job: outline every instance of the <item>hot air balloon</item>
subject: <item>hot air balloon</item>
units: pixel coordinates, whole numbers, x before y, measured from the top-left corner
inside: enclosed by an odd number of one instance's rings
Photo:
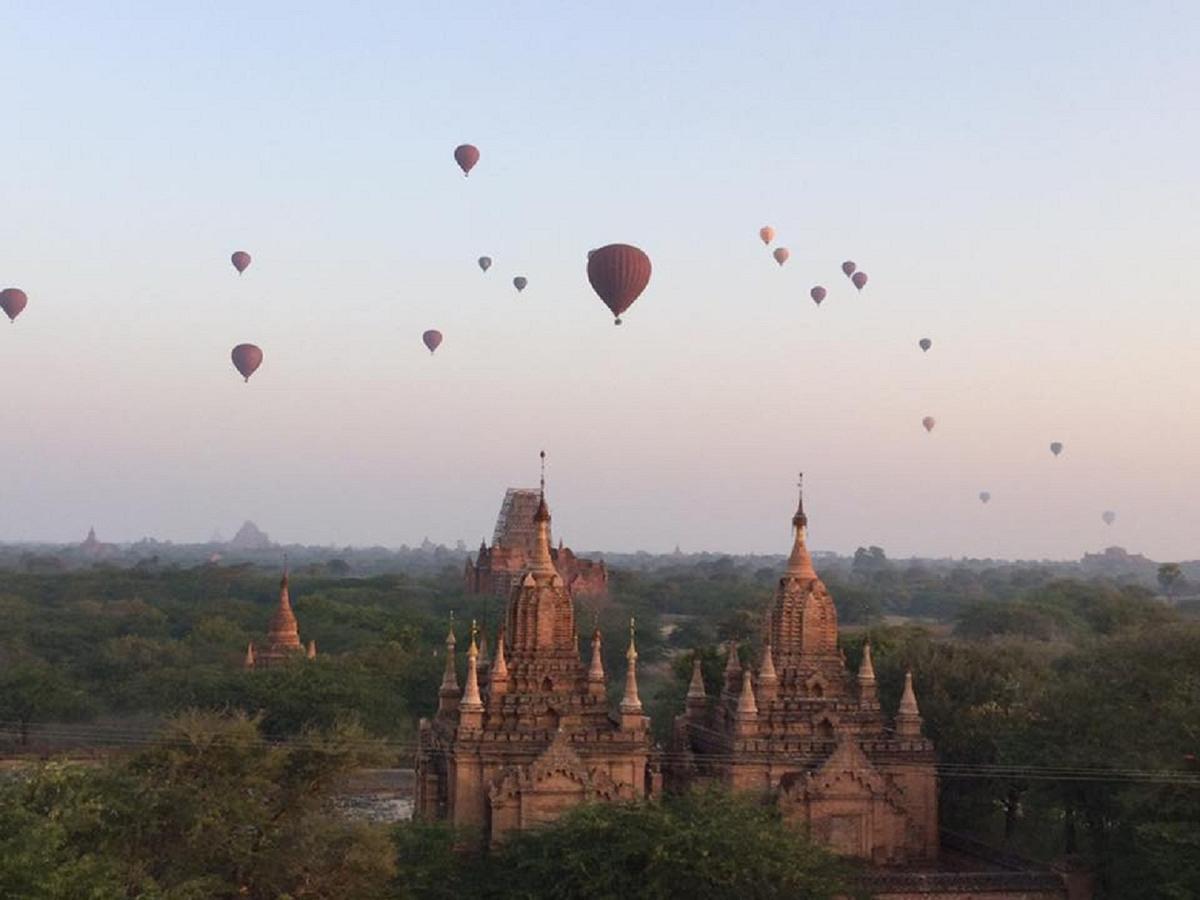
[[[927,432],[931,432],[935,426],[936,421],[932,416],[927,416],[922,419],[922,424]]]
[[[475,146],[468,144],[463,144],[455,148],[454,153],[454,157],[466,177],[477,163],[480,157],[479,151]]]
[[[1063,449],[1063,443],[1056,441],[1050,444],[1050,449],[1053,455],[1056,456],[1060,455]]]
[[[787,261],[790,255],[789,250],[785,247],[779,247],[774,250],[772,255],[777,263],[782,267]]]
[[[522,276],[513,277],[513,284],[517,291],[520,292],[524,290],[528,282],[526,278]]]
[[[640,249],[628,244],[610,244],[595,250],[589,255],[587,263],[587,275],[592,288],[613,314],[617,325],[621,324],[621,316],[640,296],[650,281],[652,268],[650,258]]]
[[[775,234],[775,230],[770,226],[763,226],[759,231],[760,238],[765,245],[769,245],[774,240]]]
[[[231,262],[240,275],[248,268],[252,261],[249,253],[240,250],[233,253],[231,257]]]
[[[826,296],[827,292],[825,288],[821,286],[814,286],[810,291],[810,295],[813,301],[819,306]]]
[[[982,503],[986,504],[990,501],[991,497],[990,492],[986,491],[981,491],[978,496]]]
[[[841,264],[841,268],[844,274],[848,277],[852,276],[857,268],[856,263],[848,260]]]
[[[478,260],[478,264],[481,270],[484,272],[488,271],[492,264],[491,258],[487,256],[481,256]]]
[[[233,348],[231,355],[232,361],[235,367],[248,383],[249,378],[261,365],[263,358],[263,352],[258,346],[251,344],[239,344]]]
[[[923,338],[918,341],[920,347],[922,351],[926,352],[930,349],[932,345],[932,341],[928,338]]]
[[[1117,514],[1113,511],[1109,510],[1102,513],[1102,518],[1105,523],[1110,526],[1114,523]]]
[[[862,271],[857,271],[851,276],[851,280],[857,290],[861,291],[868,281],[868,277],[866,273]]]
[[[16,288],[7,288],[0,292],[0,307],[10,319],[10,322],[14,322],[18,315],[23,311],[27,304],[27,296],[23,290]]]
[[[422,340],[432,355],[437,349],[443,341],[443,337],[440,331],[433,329],[424,331],[422,336]]]

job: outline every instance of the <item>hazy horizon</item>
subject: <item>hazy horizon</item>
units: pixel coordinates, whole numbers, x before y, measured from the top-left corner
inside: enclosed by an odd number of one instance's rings
[[[813,547],[844,553],[874,543],[893,555],[1070,560],[1113,544],[1163,560],[1200,558],[1200,432],[1194,263],[1200,236],[1199,124],[1191,85],[1200,84],[1200,8],[1111,5],[1082,14],[1022,2],[995,9],[946,3],[800,10],[772,5],[616,4],[594,17],[533,3],[406,9],[271,3],[180,9],[133,1],[112,12],[81,4],[38,5],[9,16],[0,285],[24,288],[30,305],[0,336],[7,377],[0,408],[7,462],[0,480],[0,540],[79,541],[92,524],[104,541],[198,541],[250,518],[280,543],[398,546],[489,537],[506,486],[537,483],[538,450],[545,448],[555,533],[577,548],[786,553],[797,469],[804,469]],[[655,264],[647,291],[616,329],[584,277],[586,251],[613,241],[640,245]],[[245,340],[262,345],[266,361],[247,385],[229,365],[229,348]],[[793,255],[780,269],[756,236],[769,223]],[[450,153],[467,140],[481,148],[480,164],[464,179]],[[872,278],[858,295],[837,268],[849,257]],[[432,358],[419,341],[424,328],[441,328],[446,341]],[[240,248],[255,260],[240,278],[228,260]],[[816,283],[830,290],[820,309],[807,298]]]

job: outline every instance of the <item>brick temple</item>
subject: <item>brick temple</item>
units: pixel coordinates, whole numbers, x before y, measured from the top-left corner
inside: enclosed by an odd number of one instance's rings
[[[537,534],[534,524],[534,515],[543,497],[538,489],[509,488],[506,492],[496,523],[491,546],[482,540],[476,559],[466,561],[464,576],[465,591],[471,594],[484,594],[508,598],[524,574],[536,550]],[[604,563],[578,557],[560,542],[556,549],[551,541],[550,555],[556,569],[573,597],[602,597],[608,593],[608,572]]]
[[[837,615],[831,596],[814,569],[806,541],[807,523],[802,496],[793,520],[794,538],[788,562],[767,613],[758,669],[740,665],[736,644],[731,646],[719,696],[708,697],[697,659],[683,714],[677,718],[664,773],[668,785],[677,789],[699,782],[715,782],[776,804],[785,818],[837,852],[889,866],[934,860],[938,852],[937,779],[933,744],[924,737],[911,671],[907,674],[902,698],[894,717],[885,716],[878,700],[869,642],[857,675],[849,672],[838,646]]]
[[[465,684],[460,688],[456,663],[457,639],[452,625],[446,644],[446,664],[435,717],[420,720],[414,815],[425,820],[442,819],[478,832],[484,841],[497,842],[507,833],[550,821],[570,808],[589,801],[619,801],[643,798],[656,791],[649,726],[637,691],[636,654],[631,625],[624,696],[616,712],[609,707],[599,631],[592,636],[590,665],[581,658],[571,588],[555,563],[550,544],[550,515],[542,488],[530,517],[531,549],[510,594],[505,618],[488,665],[474,626],[468,635]]]
[[[310,640],[306,647],[300,640],[298,625],[290,600],[288,575],[286,570],[281,578],[278,602],[269,624],[266,641],[258,643],[252,642],[248,645],[244,663],[246,669],[262,669],[283,664],[291,660],[301,658],[314,658],[316,654],[316,641]]]

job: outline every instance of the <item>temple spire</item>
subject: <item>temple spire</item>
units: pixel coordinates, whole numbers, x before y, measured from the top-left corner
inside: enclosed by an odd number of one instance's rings
[[[759,671],[759,695],[765,703],[774,700],[778,692],[778,677],[774,666],[772,646],[768,635],[763,648],[763,656]]]
[[[753,687],[751,672],[747,666],[743,673],[741,689],[736,708],[736,718],[740,721],[757,719],[758,710]]]
[[[474,621],[472,621],[471,630],[471,640],[468,651],[467,681],[460,705],[461,712],[480,712],[483,708],[478,681],[478,665],[479,651],[476,641],[477,629]]]
[[[299,638],[297,621],[290,602],[289,579],[285,557],[285,566],[280,583],[279,598],[276,610],[271,619],[268,631],[269,645],[284,649],[300,649],[302,646]]]
[[[606,691],[605,685],[606,677],[603,665],[601,638],[601,633],[597,625],[594,629],[591,642],[592,654],[587,678],[590,692],[602,696]]]
[[[864,643],[862,660],[857,675],[859,691],[860,704],[867,706],[878,707],[877,688],[870,641],[868,640]]]
[[[803,505],[803,473],[800,473],[798,484],[799,496],[797,509],[792,520],[794,533],[793,544],[787,566],[787,573],[789,577],[807,580],[813,580],[817,578],[806,543],[807,529],[807,519]]]
[[[741,673],[741,666],[738,654],[738,643],[731,639],[728,643],[728,654],[724,671],[725,689],[728,693],[735,693],[740,683]]]
[[[898,735],[913,737],[921,735],[923,721],[919,709],[913,687],[912,672],[910,668],[906,673],[904,687],[896,719],[896,731]]]
[[[630,643],[626,654],[627,664],[627,670],[625,692],[619,708],[622,715],[640,715],[642,711],[642,705],[639,697],[636,676],[636,663],[638,656],[635,644],[635,620],[631,617],[629,626],[630,632]]]
[[[450,696],[457,697],[459,693],[459,688],[456,671],[455,657],[456,637],[455,639],[453,612],[451,612],[449,631],[445,640],[446,652],[446,660],[442,682],[440,687],[439,694],[444,697]]]
[[[254,669],[256,665],[256,660],[253,643],[248,643],[246,654],[244,660],[244,667],[247,669]]]
[[[504,647],[504,628],[502,624],[497,633],[495,656],[491,667],[489,679],[489,696],[496,696],[506,692],[508,684],[508,671]]]
[[[700,654],[697,652],[694,656],[692,674],[688,689],[687,696],[687,700],[705,700],[707,696],[703,678]]]
[[[541,472],[539,504],[534,516],[536,531],[534,549],[530,567],[530,571],[537,574],[552,574],[556,572],[550,550],[549,526],[551,519],[545,496],[545,450],[540,452]]]
[[[315,659],[317,655],[317,650],[315,640],[310,640],[307,646],[306,655],[308,659]]]

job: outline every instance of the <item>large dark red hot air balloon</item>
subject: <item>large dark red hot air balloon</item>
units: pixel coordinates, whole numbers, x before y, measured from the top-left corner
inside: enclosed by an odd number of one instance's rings
[[[851,276],[851,280],[857,290],[861,291],[868,281],[868,277],[866,273],[862,271],[857,271]]]
[[[27,296],[23,290],[16,288],[7,288],[0,292],[0,307],[9,318],[11,322],[15,322],[16,317],[23,311],[27,304]]]
[[[258,346],[251,344],[239,344],[233,348],[231,355],[232,361],[235,367],[248,383],[249,378],[261,365],[263,358],[263,352]]]
[[[443,341],[443,337],[441,332],[434,329],[424,331],[422,338],[423,342],[432,355],[437,349]]]
[[[777,247],[772,254],[776,262],[781,266],[783,266],[789,258],[790,254],[789,250],[785,247]]]
[[[759,231],[760,238],[765,245],[769,245],[774,240],[775,234],[775,230],[770,226],[763,226]]]
[[[513,277],[513,284],[518,292],[522,292],[528,284],[528,279],[522,276]]]
[[[927,338],[923,338],[919,340],[919,347],[923,350],[921,351],[927,352],[931,348],[932,344],[931,339]]]
[[[814,286],[810,291],[810,295],[813,301],[819,306],[827,295],[826,289],[822,286]]]
[[[240,250],[233,253],[231,257],[231,262],[240,275],[248,268],[252,260],[250,254],[245,251]]]
[[[856,270],[857,267],[855,262],[848,260],[841,264],[841,268],[844,274],[848,277],[852,276]]]
[[[476,147],[470,144],[463,144],[455,148],[454,153],[454,158],[466,177],[477,163],[480,157],[480,152]]]
[[[589,254],[587,262],[587,275],[593,289],[614,315],[616,324],[621,324],[621,315],[635,302],[645,289],[650,279],[652,268],[650,258],[640,249],[628,244],[610,244],[595,250]]]
[[[932,416],[927,416],[922,419],[922,424],[927,432],[931,432],[936,425],[936,421]]]

